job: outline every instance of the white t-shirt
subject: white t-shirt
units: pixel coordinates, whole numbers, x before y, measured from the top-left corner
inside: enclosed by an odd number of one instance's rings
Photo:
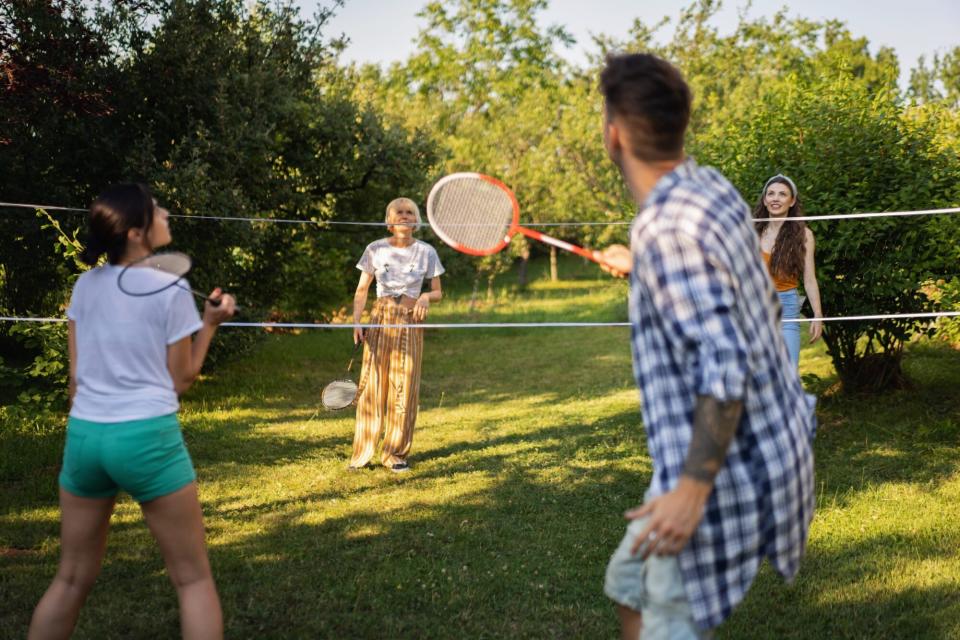
[[[444,269],[434,248],[427,243],[417,240],[407,247],[395,247],[390,244],[388,239],[380,239],[368,245],[356,267],[361,270],[375,276],[377,284],[377,297],[405,295],[414,298],[418,298],[424,280],[440,276]]]
[[[75,322],[77,358],[76,369],[77,387],[70,415],[80,419],[106,423],[151,418],[177,412],[179,405],[172,378],[167,368],[167,346],[198,331],[203,325],[191,293],[176,285],[153,295],[136,297],[125,294],[118,288],[117,279],[123,267],[105,264],[81,275],[74,286],[66,317]],[[149,269],[137,270],[140,277],[151,278]],[[184,279],[183,286],[190,287]]]

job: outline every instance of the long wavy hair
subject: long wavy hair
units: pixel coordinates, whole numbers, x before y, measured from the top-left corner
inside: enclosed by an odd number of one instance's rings
[[[771,272],[777,277],[790,279],[795,278],[799,280],[803,276],[805,255],[806,225],[804,221],[798,221],[782,224],[778,232],[771,256],[770,267]],[[768,218],[770,215],[764,202],[766,192],[771,184],[778,183],[786,185],[793,196],[795,201],[788,211],[787,218],[801,217],[805,214],[798,195],[786,179],[778,177],[772,179],[766,184],[758,202],[753,211],[754,218]],[[764,221],[755,222],[756,233],[761,237],[769,222]]]

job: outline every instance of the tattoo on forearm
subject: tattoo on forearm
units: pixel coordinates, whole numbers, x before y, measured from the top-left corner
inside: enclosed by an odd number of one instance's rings
[[[683,474],[700,481],[711,483],[723,465],[729,445],[738,427],[743,409],[743,401],[722,402],[711,396],[698,396],[695,409],[692,438],[683,470]]]

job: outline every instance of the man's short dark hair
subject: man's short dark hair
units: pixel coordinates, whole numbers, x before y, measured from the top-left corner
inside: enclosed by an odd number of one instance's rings
[[[640,53],[636,54],[609,54],[600,77],[600,89],[604,96],[608,117],[620,117],[628,127],[629,152],[642,161],[655,161],[676,159],[682,155],[685,131],[689,121],[691,105],[691,92],[681,74],[673,65],[653,55]]]

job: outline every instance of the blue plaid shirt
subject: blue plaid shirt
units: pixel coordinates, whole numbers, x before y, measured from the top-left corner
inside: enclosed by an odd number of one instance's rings
[[[745,404],[743,416],[707,504],[703,520],[679,558],[684,584],[697,623],[703,628],[718,626],[744,597],[765,556],[788,581],[797,573],[814,507],[812,438],[815,430],[814,398],[804,393],[796,368],[790,364],[779,326],[780,308],[772,283],[762,261],[748,206],[729,182],[716,170],[699,166],[690,158],[659,180],[631,226],[631,249],[634,261],[629,300],[634,371],[641,394],[642,414],[654,467],[647,500],[674,489],[681,475],[690,444],[696,396],[709,395],[723,401],[740,400]]]

